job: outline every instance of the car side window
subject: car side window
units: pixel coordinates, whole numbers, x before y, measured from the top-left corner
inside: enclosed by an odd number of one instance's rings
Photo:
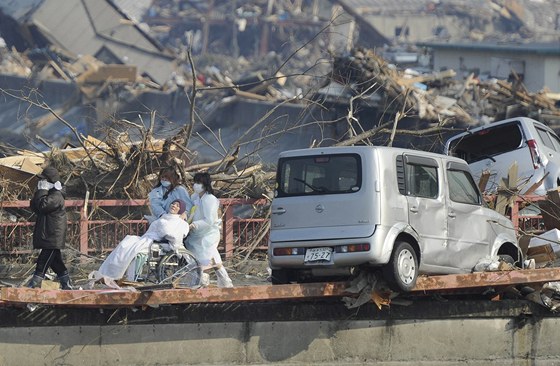
[[[551,139],[551,138],[546,130],[541,129],[537,127],[536,128],[537,132],[541,139],[544,145],[549,148],[555,150],[555,148]]]
[[[452,201],[462,203],[480,205],[482,201],[480,194],[476,187],[471,175],[465,171],[459,170],[448,170],[447,173],[449,185],[449,196]]]
[[[558,136],[552,133],[549,133],[549,135],[551,138],[552,142],[554,146],[554,150],[560,152],[560,140]]]
[[[406,166],[406,187],[407,195],[428,198],[437,198],[439,191],[437,168],[436,166],[418,164],[416,163],[408,163]]]

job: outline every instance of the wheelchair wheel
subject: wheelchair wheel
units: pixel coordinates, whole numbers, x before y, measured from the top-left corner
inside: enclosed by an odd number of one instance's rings
[[[192,253],[188,251],[185,251],[178,254],[172,253],[165,255],[161,260],[158,266],[158,270],[157,274],[159,283],[173,283],[175,286],[182,287],[196,288],[200,286],[202,271],[201,267]]]
[[[153,283],[158,283],[157,275],[154,264],[147,255],[143,253],[139,253],[136,257],[136,261],[135,276],[134,281],[138,282]]]

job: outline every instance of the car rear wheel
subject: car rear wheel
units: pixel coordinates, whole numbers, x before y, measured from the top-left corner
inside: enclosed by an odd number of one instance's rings
[[[399,292],[410,292],[415,286],[418,275],[418,262],[415,251],[409,243],[402,241],[397,241],[393,250],[390,261],[383,269],[385,278],[391,288],[392,289]]]
[[[508,255],[501,254],[500,256],[499,254],[499,259],[506,263],[513,265],[515,265],[515,260],[512,256]]]

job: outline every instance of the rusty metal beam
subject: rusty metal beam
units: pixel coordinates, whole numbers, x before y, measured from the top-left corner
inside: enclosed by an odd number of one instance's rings
[[[330,298],[346,296],[356,296],[345,291],[349,283],[342,282],[322,283],[279,285],[244,286],[232,288],[170,289],[147,291],[133,291],[125,289],[117,290],[74,290],[70,291],[22,288],[0,288],[0,306],[27,303],[66,306],[93,307],[121,307],[154,306],[166,304],[215,303],[282,300],[300,300],[318,298]],[[490,287],[503,287],[522,284],[539,284],[556,281],[560,281],[560,268],[547,268],[543,269],[507,271],[499,272],[486,272],[452,275],[430,276],[423,276],[418,278],[417,284],[412,293],[419,294],[439,292],[459,292],[463,290],[484,289]]]
[[[173,289],[169,290],[144,291],[144,292],[125,290],[72,290],[68,291],[21,288],[2,288],[0,292],[0,303],[29,303],[68,306],[96,307],[111,306],[109,307],[152,306],[166,304],[211,303],[269,300],[293,300],[342,296],[347,283],[317,283],[313,284],[302,284],[266,286],[250,286],[231,288]]]
[[[506,286],[524,284],[538,284],[556,281],[560,281],[560,268],[544,268],[531,270],[527,269],[521,270],[493,272],[478,272],[466,274],[431,276],[425,276],[419,277],[413,292],[430,292],[444,290],[452,290],[471,289],[483,287],[489,287]]]

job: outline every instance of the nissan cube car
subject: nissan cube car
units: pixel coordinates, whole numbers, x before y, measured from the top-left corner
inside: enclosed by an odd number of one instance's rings
[[[488,256],[502,256],[513,263],[522,261],[513,226],[509,219],[486,207],[465,161],[445,155],[397,148],[360,146],[356,147],[330,147],[287,151],[280,154],[277,169],[276,185],[271,208],[271,229],[268,255],[274,284],[312,281],[322,277],[351,276],[361,269],[380,268],[389,285],[395,290],[404,292],[412,290],[420,273],[432,274],[467,273],[482,259]]]
[[[526,117],[517,117],[488,124],[451,137],[446,143],[445,153],[463,159],[469,164],[474,177],[478,181],[483,172],[488,171],[490,175],[486,190],[493,193],[499,187],[501,179],[508,176],[508,172],[513,163],[517,163],[518,177],[517,182],[509,182],[509,187],[516,187],[522,194],[530,190],[533,194],[544,195],[549,190],[557,188],[560,184],[560,140],[554,131],[542,123]]]

